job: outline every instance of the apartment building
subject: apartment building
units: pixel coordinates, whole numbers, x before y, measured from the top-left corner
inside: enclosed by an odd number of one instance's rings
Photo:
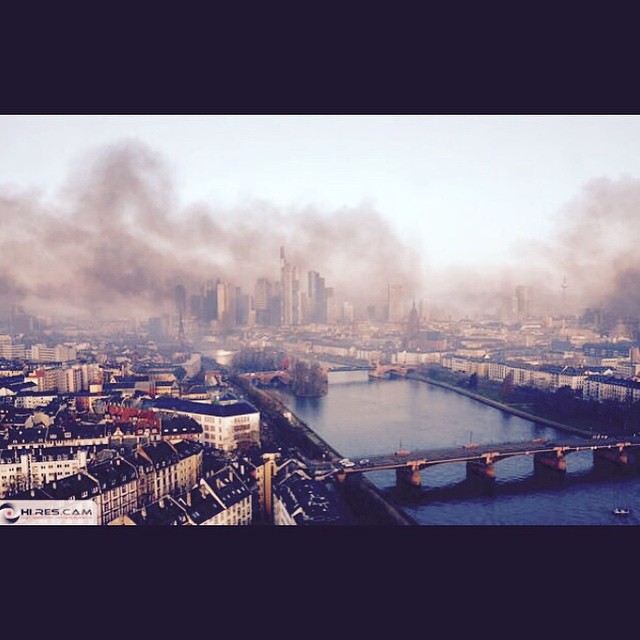
[[[202,443],[224,451],[233,451],[255,444],[260,445],[260,413],[255,407],[245,400],[235,400],[227,402],[207,403],[191,401],[168,397],[156,398],[153,404],[153,409],[171,415],[183,415],[191,418],[202,426]]]

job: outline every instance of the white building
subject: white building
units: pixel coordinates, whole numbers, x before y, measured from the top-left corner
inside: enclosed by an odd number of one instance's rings
[[[25,348],[23,344],[16,343],[10,335],[0,335],[0,357],[9,360],[22,360],[25,356]]]
[[[233,451],[251,444],[260,444],[260,412],[252,405],[245,400],[214,403],[209,404],[168,397],[163,397],[155,399],[153,410],[191,417],[203,427],[202,441],[205,445],[209,445],[224,451]]]
[[[17,394],[14,400],[14,407],[19,408],[34,409],[40,407],[45,407],[58,397],[56,392],[48,391],[25,391]]]
[[[4,450],[0,456],[0,497],[4,497],[10,491],[21,491],[41,487],[46,484],[75,473],[87,465],[87,454],[86,450],[69,447],[57,447],[44,450]]]
[[[28,351],[27,358],[34,362],[66,362],[75,360],[77,355],[76,348],[72,346],[59,344],[54,347],[49,347],[41,343],[33,345]]]
[[[589,376],[585,379],[583,389],[583,399],[601,402],[605,400],[613,400],[619,402],[628,402],[632,403],[640,400],[640,382],[607,376],[595,375]]]

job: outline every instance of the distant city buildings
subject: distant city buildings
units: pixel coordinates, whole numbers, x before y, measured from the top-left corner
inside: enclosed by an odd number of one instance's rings
[[[405,302],[404,297],[404,289],[402,284],[395,283],[393,284],[389,284],[387,290],[387,304],[388,312],[387,317],[389,322],[398,323],[405,321],[405,313],[404,306]]]
[[[532,287],[520,285],[515,288],[515,295],[513,299],[513,318],[515,322],[522,322],[532,317]]]
[[[299,269],[286,256],[285,247],[281,247],[279,277],[274,280],[264,277],[257,277],[249,294],[230,281],[211,279],[200,284],[196,290],[190,290],[181,283],[174,288],[173,313],[150,317],[146,323],[149,339],[159,344],[169,343],[173,340],[198,339],[203,335],[227,334],[253,327],[259,327],[291,329],[302,326],[348,324],[364,320],[374,321],[383,320],[393,323],[406,322],[404,286],[400,283],[388,284],[385,308],[377,315],[375,305],[359,307],[327,284],[326,280],[318,270],[310,269],[301,280]],[[420,301],[420,312],[424,311]]]

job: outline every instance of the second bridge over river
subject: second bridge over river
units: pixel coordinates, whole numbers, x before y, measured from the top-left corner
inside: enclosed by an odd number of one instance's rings
[[[538,440],[489,444],[472,444],[440,449],[406,451],[402,450],[387,454],[341,460],[337,462],[312,465],[311,472],[319,479],[335,476],[339,481],[344,481],[348,475],[375,471],[396,470],[397,483],[421,486],[421,471],[438,464],[466,463],[467,476],[496,477],[496,463],[507,458],[517,456],[530,456],[533,461],[534,471],[549,469],[563,474],[567,469],[567,455],[580,451],[592,451],[595,465],[602,462],[628,468],[636,463],[640,442],[640,437],[595,437],[591,440],[574,437],[568,437],[558,441]]]

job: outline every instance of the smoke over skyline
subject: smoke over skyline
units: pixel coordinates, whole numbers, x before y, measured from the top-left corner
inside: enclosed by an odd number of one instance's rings
[[[99,150],[74,170],[54,202],[44,201],[38,193],[0,190],[0,217],[4,231],[0,243],[0,296],[5,312],[11,304],[19,304],[32,313],[79,315],[83,313],[101,317],[154,315],[171,307],[175,285],[180,283],[196,291],[205,280],[219,279],[238,285],[251,294],[257,277],[279,280],[279,248],[284,245],[288,261],[297,268],[303,291],[306,286],[306,270],[318,270],[336,294],[357,304],[382,303],[388,281],[402,281],[410,292],[421,288],[417,254],[404,246],[381,215],[368,205],[326,212],[310,207],[302,209],[280,209],[265,201],[253,201],[228,210],[201,203],[180,207],[168,165],[159,154],[138,141],[122,141]]]
[[[340,300],[348,300],[361,309],[373,303],[381,310],[386,301],[387,283],[402,282],[408,301],[419,298],[461,313],[496,312],[519,284],[534,287],[541,312],[562,311],[562,280],[567,279],[567,298],[575,314],[585,307],[603,308],[618,316],[640,316],[640,260],[635,249],[635,239],[640,231],[640,180],[596,178],[556,213],[554,230],[549,238],[525,238],[513,248],[513,262],[503,267],[452,267],[437,271],[428,265],[429,256],[402,240],[382,214],[369,204],[325,211],[318,207],[279,207],[265,200],[256,199],[227,208],[197,201],[181,206],[168,161],[142,142],[124,140],[91,153],[74,168],[55,199],[46,199],[39,192],[0,187],[0,216],[3,232],[0,242],[0,306],[6,315],[12,304],[22,305],[28,312],[45,315],[88,315],[93,317],[152,316],[171,309],[175,284],[182,284],[195,293],[204,281],[219,279],[239,286],[251,295],[256,278],[279,279],[279,248],[284,246],[287,259],[296,268],[302,291],[306,290],[306,271],[318,271]],[[434,220],[434,237],[439,232]]]

